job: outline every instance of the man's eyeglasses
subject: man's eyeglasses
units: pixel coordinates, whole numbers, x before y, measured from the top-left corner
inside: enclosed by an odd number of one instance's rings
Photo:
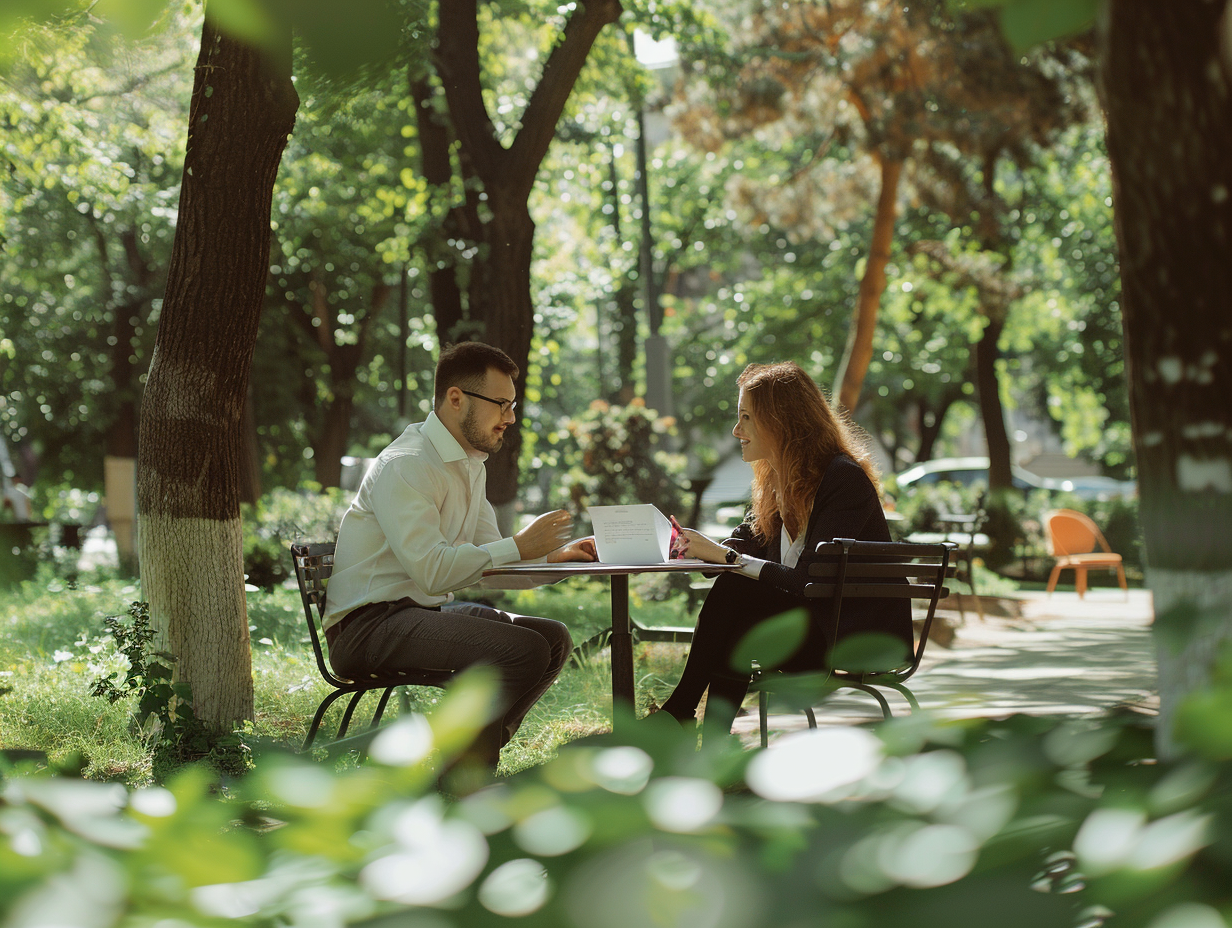
[[[500,407],[501,415],[504,416],[507,412],[516,411],[517,405],[517,400],[499,399],[494,399],[481,394],[465,390],[460,391],[465,395],[484,400]]]

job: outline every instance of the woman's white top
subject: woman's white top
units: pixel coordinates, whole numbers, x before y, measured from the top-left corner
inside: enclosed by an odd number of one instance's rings
[[[802,532],[799,538],[793,540],[784,525],[781,530],[781,549],[783,553],[781,564],[789,568],[795,568],[804,549],[807,539],[807,532]],[[744,555],[742,567],[736,572],[754,579],[758,578],[763,565],[768,563],[764,560]]]

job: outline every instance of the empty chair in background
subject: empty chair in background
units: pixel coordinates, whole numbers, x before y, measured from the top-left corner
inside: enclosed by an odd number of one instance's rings
[[[1044,520],[1049,553],[1056,561],[1049,577],[1047,591],[1050,595],[1056,587],[1061,572],[1066,569],[1074,569],[1076,590],[1080,597],[1084,597],[1087,587],[1087,571],[1091,569],[1113,569],[1117,572],[1120,588],[1127,593],[1127,585],[1121,555],[1113,552],[1096,524],[1084,514],[1073,510],[1062,509],[1045,513]]]

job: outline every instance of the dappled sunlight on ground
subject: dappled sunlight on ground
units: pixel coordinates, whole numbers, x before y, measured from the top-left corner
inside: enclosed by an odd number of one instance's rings
[[[1131,589],[1128,598],[1119,590],[1095,589],[1082,601],[1073,593],[1022,593],[1022,615],[1012,618],[989,616],[982,621],[970,610],[948,650],[930,642],[920,669],[908,683],[923,708],[948,718],[1003,717],[1012,714],[1086,716],[1123,706],[1153,716],[1158,706],[1155,659],[1150,632],[1152,613],[1150,592]],[[818,725],[853,724],[877,720],[881,716],[872,698],[855,690],[841,690],[817,708]],[[771,735],[807,727],[804,715],[770,715]],[[746,738],[757,738],[756,706],[749,702],[751,710],[736,721],[735,731]],[[906,714],[909,708],[900,695],[886,694],[895,715]]]

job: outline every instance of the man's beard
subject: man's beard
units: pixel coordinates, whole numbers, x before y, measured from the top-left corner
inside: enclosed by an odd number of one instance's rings
[[[468,444],[477,451],[487,454],[493,454],[503,446],[503,436],[494,438],[490,431],[485,433],[477,424],[477,416],[474,408],[470,408],[461,424],[461,431]]]

